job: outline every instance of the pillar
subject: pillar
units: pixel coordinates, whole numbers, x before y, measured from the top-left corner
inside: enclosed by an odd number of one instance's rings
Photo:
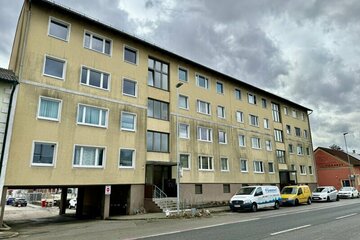
[[[109,218],[110,206],[110,195],[104,193],[103,203],[102,205],[101,218],[104,220]]]
[[[59,210],[59,215],[64,215],[66,211],[67,205],[67,192],[68,188],[67,187],[63,187],[65,188],[62,188],[61,193],[60,203]]]
[[[1,198],[1,202],[0,205],[1,203],[0,218],[0,227],[4,226],[3,225],[4,212],[6,203],[6,199],[7,191],[8,188],[7,187],[3,187],[2,192]]]

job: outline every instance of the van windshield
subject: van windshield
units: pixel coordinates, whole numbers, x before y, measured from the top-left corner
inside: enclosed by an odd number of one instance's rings
[[[297,188],[289,187],[285,187],[287,188],[283,188],[281,192],[281,194],[297,194]]]
[[[323,188],[319,187],[321,188],[317,188],[313,191],[318,193],[322,192],[326,192],[326,190],[327,189]]]
[[[244,187],[242,188],[238,191],[236,195],[252,195],[255,189],[255,187]]]

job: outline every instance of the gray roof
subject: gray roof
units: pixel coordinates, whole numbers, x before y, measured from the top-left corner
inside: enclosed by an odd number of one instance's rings
[[[0,81],[11,82],[16,83],[18,82],[18,78],[16,77],[14,72],[10,70],[2,68],[0,68]]]

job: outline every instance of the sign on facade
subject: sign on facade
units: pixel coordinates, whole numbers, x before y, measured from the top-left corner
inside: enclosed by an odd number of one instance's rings
[[[109,185],[110,186],[105,186],[105,195],[110,195],[111,193],[111,186]]]

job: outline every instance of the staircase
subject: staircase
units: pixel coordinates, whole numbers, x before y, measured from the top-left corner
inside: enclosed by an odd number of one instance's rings
[[[167,197],[167,195],[159,188],[155,185],[153,185],[153,197],[152,199],[155,204],[163,211],[161,212],[172,211],[176,211],[177,209],[177,198],[171,197]]]

